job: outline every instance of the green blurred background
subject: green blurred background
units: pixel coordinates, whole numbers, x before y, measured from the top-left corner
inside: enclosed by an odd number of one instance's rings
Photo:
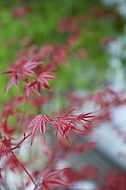
[[[60,80],[51,82],[51,84],[56,92],[62,94],[65,96],[68,91],[75,91],[82,90],[87,91],[90,93],[94,92],[100,89],[104,89],[108,83],[108,78],[107,73],[109,66],[108,62],[110,55],[105,51],[106,45],[106,39],[113,39],[118,37],[123,30],[124,22],[122,18],[115,12],[115,7],[105,7],[100,1],[96,0],[36,0],[38,1],[30,0],[25,1],[5,0],[0,0],[0,5],[0,72],[6,71],[9,65],[18,59],[17,52],[22,49],[27,49],[27,46],[23,47],[21,46],[21,42],[23,38],[30,37],[31,39],[31,45],[34,44],[39,46],[43,46],[44,44],[63,45],[67,42],[66,41],[70,36],[70,34],[66,32],[59,32],[59,24],[63,18],[78,18],[82,16],[88,19],[80,24],[81,32],[79,39],[76,44],[72,47],[71,51],[75,53],[71,56],[68,56],[68,65],[61,64],[56,74]],[[15,18],[13,15],[13,11],[22,6],[31,6],[33,10],[30,12],[19,18]],[[4,94],[5,94],[5,88],[9,78],[4,75],[0,75],[0,82],[1,86],[0,101],[7,99]],[[86,56],[80,59],[76,54],[80,49],[84,49],[86,53]],[[9,92],[8,97],[10,97],[17,94],[20,95],[20,93],[13,87]]]

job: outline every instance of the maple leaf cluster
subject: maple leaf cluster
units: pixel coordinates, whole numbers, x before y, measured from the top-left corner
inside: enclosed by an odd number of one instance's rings
[[[42,108],[45,104],[47,105],[52,98],[52,96],[44,97],[44,92],[54,90],[48,81],[57,79],[55,73],[61,64],[68,64],[67,56],[77,56],[80,58],[84,58],[88,55],[85,49],[80,49],[76,54],[72,48],[78,42],[81,32],[81,26],[79,29],[79,25],[88,21],[87,17],[83,16],[81,17],[61,20],[59,30],[62,33],[68,32],[70,35],[65,44],[61,45],[45,44],[40,47],[32,42],[32,38],[24,38],[21,42],[21,47],[22,49],[17,52],[18,59],[9,66],[8,70],[1,73],[10,77],[5,91],[6,95],[14,84],[20,91],[21,89],[20,84],[24,85],[20,96],[16,96],[3,104],[3,109],[0,113],[0,159],[2,160],[2,164],[0,164],[0,180],[3,180],[3,173],[6,174],[6,171],[19,172],[21,176],[26,176],[22,183],[22,187],[25,189],[32,183],[34,187],[34,190],[51,190],[60,187],[68,188],[74,185],[74,183],[83,180],[93,179],[98,183],[102,183],[98,178],[98,169],[92,166],[83,167],[80,172],[74,171],[75,170],[68,167],[60,169],[57,166],[59,161],[63,161],[67,160],[71,151],[72,155],[81,153],[87,150],[91,151],[95,147],[96,143],[87,141],[87,136],[91,134],[93,130],[105,121],[111,122],[110,108],[126,104],[125,92],[117,93],[110,89],[106,89],[100,92],[90,95],[79,97],[74,94],[68,94],[68,109],[57,113],[54,112],[50,114],[45,114]],[[120,190],[125,190],[126,186],[125,181],[125,174],[121,172],[119,175],[111,173],[105,176],[105,187],[100,187],[99,189],[107,190],[106,184],[112,190],[117,187]],[[25,14],[33,11],[31,7],[21,7],[12,12],[14,18],[24,17]],[[95,111],[87,112],[77,114],[77,111],[83,107],[87,102],[92,103],[99,110]],[[27,152],[28,159],[25,160],[21,159],[20,150],[24,147],[23,152],[25,152],[25,145],[28,145]],[[95,7],[92,12],[95,16],[99,16],[103,18],[105,16],[99,8]],[[30,112],[36,106],[38,115]],[[39,165],[46,156],[46,162]],[[27,105],[23,111],[22,109],[22,105]]]
[[[46,115],[40,114],[34,117],[29,124],[28,127],[29,128],[33,127],[32,134],[32,143],[38,130],[40,130],[40,132],[43,136],[45,140],[45,134],[46,124],[48,124],[52,125],[55,131],[55,134],[57,138],[58,132],[59,132],[63,138],[67,141],[70,146],[71,146],[70,143],[68,136],[68,132],[80,133],[84,135],[86,130],[86,126],[85,122],[92,122],[89,119],[93,118],[94,116],[89,113],[84,114],[84,113],[77,115],[71,115],[69,114],[75,110],[76,109],[72,109],[70,110],[58,117],[54,118],[52,118]],[[79,129],[78,125],[79,123],[82,127],[82,129]]]

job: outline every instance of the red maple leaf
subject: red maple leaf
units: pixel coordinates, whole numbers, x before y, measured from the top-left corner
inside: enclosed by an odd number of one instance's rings
[[[46,123],[51,124],[52,126],[51,118],[50,120],[49,116],[41,114],[40,114],[36,116],[31,120],[31,121],[28,126],[28,128],[34,127],[33,128],[32,133],[32,137],[31,144],[32,144],[35,137],[38,131],[39,130],[41,131],[39,132],[43,135],[44,139],[45,142],[45,135]]]
[[[51,88],[48,82],[48,80],[52,79],[56,79],[57,78],[53,75],[52,74],[51,72],[42,72],[42,74],[41,72],[37,78],[37,80],[30,82],[25,86],[24,90],[26,93],[27,98],[29,98],[31,91],[35,92],[36,94],[41,95],[41,89],[44,89],[51,90]]]
[[[62,176],[65,171],[65,173],[70,170],[70,168],[66,168],[64,169],[58,170],[54,170],[45,174],[42,180],[41,186],[41,190],[50,190],[51,187],[68,187],[72,186],[72,183],[66,182],[62,180],[61,179],[61,174]]]
[[[88,119],[94,118],[94,116],[90,114],[93,114],[90,112],[88,113],[83,113],[78,115],[77,117],[77,121],[81,123],[82,124],[84,124],[84,122],[89,122],[90,120]]]
[[[86,113],[86,114],[83,113],[79,115],[71,115],[69,114],[75,110],[76,109],[70,109],[70,110],[63,114],[59,117],[57,118],[54,126],[55,128],[55,133],[57,137],[59,131],[61,135],[66,141],[67,139],[68,144],[71,146],[68,136],[68,132],[71,131],[77,133],[85,134],[85,130],[84,128],[85,122],[89,121],[88,119],[93,117],[95,116],[91,116],[90,113]],[[82,125],[82,129],[80,129],[79,125]]]
[[[13,85],[15,85],[18,89],[19,83],[19,79],[22,78],[23,78],[23,80],[27,81],[27,80],[29,76],[33,76],[35,77],[36,75],[34,71],[35,68],[40,64],[42,63],[40,62],[34,62],[31,60],[27,60],[29,61],[22,59],[19,60],[13,64],[12,64],[10,69],[7,71],[2,73],[2,74],[6,74],[11,75],[10,81],[8,83],[6,89],[6,94],[12,86]]]
[[[41,88],[48,88],[46,89],[51,90],[51,88],[48,82],[48,80],[52,79],[56,79],[56,78],[51,72],[45,71],[46,72],[41,72],[38,77],[37,80],[40,84],[41,86]]]
[[[36,94],[40,95],[40,85],[39,84],[36,80],[28,83],[27,84],[24,89],[25,93],[26,93],[26,97],[29,98],[30,96],[31,91],[35,92]]]

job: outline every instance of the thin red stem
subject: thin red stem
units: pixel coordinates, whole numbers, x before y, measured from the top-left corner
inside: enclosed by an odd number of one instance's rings
[[[35,186],[36,188],[37,186],[37,184],[36,183],[30,174],[25,167],[17,158],[13,152],[12,150],[11,153],[12,153],[14,157],[23,169],[25,172],[29,177]]]
[[[27,139],[32,133],[28,134],[27,136],[23,136],[25,137],[14,147],[10,149],[13,150],[17,148],[19,148],[23,141]]]

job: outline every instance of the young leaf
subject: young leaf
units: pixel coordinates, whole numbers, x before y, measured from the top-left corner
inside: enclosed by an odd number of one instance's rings
[[[49,116],[41,114],[40,114],[36,116],[35,116],[31,122],[29,123],[28,128],[34,127],[33,128],[32,133],[32,137],[31,144],[32,144],[35,137],[38,131],[39,130],[41,131],[39,132],[43,135],[44,139],[45,142],[45,133],[46,123],[51,124],[52,126],[51,118],[50,120]]]

